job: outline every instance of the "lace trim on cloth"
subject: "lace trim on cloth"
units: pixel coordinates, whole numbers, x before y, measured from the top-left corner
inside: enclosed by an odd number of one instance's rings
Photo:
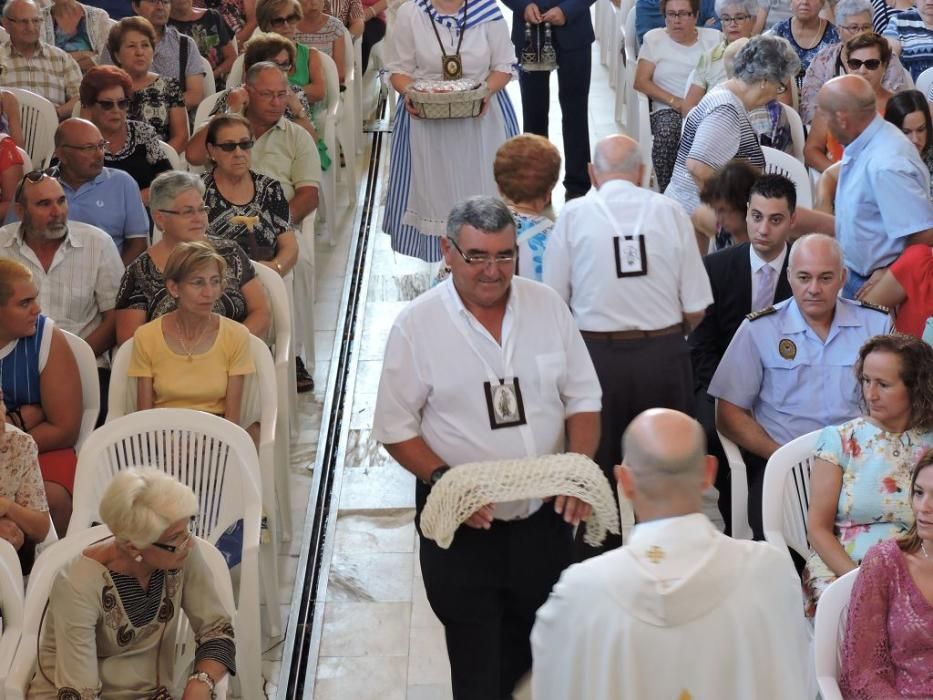
[[[57,695],[57,700],[95,700],[97,697],[97,693],[92,689],[87,688],[80,691],[76,689],[68,687],[59,688]]]
[[[447,549],[451,545],[457,528],[477,510],[487,504],[534,498],[546,498],[559,495],[572,496],[584,501],[592,507],[592,513],[587,521],[585,541],[592,546],[598,546],[605,538],[607,533],[620,534],[619,515],[609,484],[600,468],[591,459],[579,454],[568,453],[530,458],[471,463],[457,466],[445,474],[432,488],[421,515],[420,525],[424,536],[435,541],[440,548]]]

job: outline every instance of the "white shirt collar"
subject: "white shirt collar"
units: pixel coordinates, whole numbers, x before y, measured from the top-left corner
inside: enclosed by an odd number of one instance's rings
[[[788,252],[788,247],[786,244],[780,254],[776,258],[769,262],[764,261],[757,253],[751,243],[749,246],[749,256],[753,278],[759,269],[765,265],[770,265],[779,275],[783,267],[784,261]]]

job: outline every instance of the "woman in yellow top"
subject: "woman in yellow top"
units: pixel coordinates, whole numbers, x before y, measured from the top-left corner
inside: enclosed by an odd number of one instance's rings
[[[245,376],[255,371],[250,350],[249,332],[245,326],[213,312],[213,306],[224,289],[226,262],[207,241],[180,243],[169,256],[164,272],[167,292],[176,300],[176,309],[138,328],[134,335],[133,355],[127,375],[137,378],[137,410],[156,407],[188,408],[208,412],[238,423]]]

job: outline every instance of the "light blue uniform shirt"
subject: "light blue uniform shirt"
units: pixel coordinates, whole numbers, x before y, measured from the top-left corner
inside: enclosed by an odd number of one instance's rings
[[[933,205],[930,201],[929,171],[915,148],[897,127],[876,116],[869,126],[851,143],[845,147],[839,180],[835,196],[835,233],[844,251],[846,266],[866,278],[874,270],[891,264],[904,249],[907,236],[933,227]]]
[[[121,170],[105,167],[99,176],[73,190],[63,179],[57,180],[63,189],[68,205],[68,219],[96,226],[109,234],[122,254],[125,238],[149,237],[149,218],[141,199],[139,187],[129,174]],[[4,223],[11,223],[19,220],[14,207],[10,207]]]
[[[891,321],[887,314],[843,298],[838,299],[835,315],[825,343],[807,324],[795,301],[791,298],[775,305],[777,312],[752,320],[744,320],[727,349],[710,384],[708,393],[752,412],[754,418],[777,443],[784,444],[795,438],[828,425],[839,425],[862,414],[859,404],[860,387],[853,370],[861,345],[871,336],[890,333]],[[789,357],[782,356],[781,346]]]

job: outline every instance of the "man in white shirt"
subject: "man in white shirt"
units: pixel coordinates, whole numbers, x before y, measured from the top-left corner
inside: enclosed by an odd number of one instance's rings
[[[19,261],[29,268],[39,292],[38,300],[44,314],[53,319],[59,327],[84,339],[91,347],[98,359],[102,391],[102,416],[106,411],[106,388],[109,383],[109,361],[106,353],[115,345],[115,302],[124,267],[113,239],[104,231],[88,224],[68,220],[68,203],[62,187],[56,179],[45,175],[33,183],[26,177],[17,192],[15,204],[20,223],[12,223],[0,228],[0,255]]]
[[[684,414],[666,409],[652,409],[638,416],[625,431],[625,462],[615,469],[621,491],[631,500],[639,520],[626,546],[567,569],[539,614],[531,636],[534,661],[532,684],[534,700],[688,698],[798,700],[807,697],[808,643],[798,579],[789,555],[766,543],[732,539],[718,532],[701,511],[702,493],[715,479],[716,459],[706,455],[702,426]]]
[[[659,406],[692,413],[693,381],[690,354],[683,336],[699,323],[712,299],[709,281],[696,246],[692,223],[679,204],[664,196],[639,187],[643,170],[638,143],[626,136],[613,135],[598,142],[589,171],[594,187],[585,197],[566,204],[557,221],[543,260],[543,281],[568,302],[592,358],[604,393],[600,444],[596,458],[611,484],[613,467],[621,461],[621,436],[629,422],[643,410]],[[579,531],[577,558],[584,558],[621,545],[621,537],[610,535],[599,549],[584,544]]]
[[[401,465],[417,476],[416,499],[419,516],[432,485],[450,469],[466,463],[573,452],[592,456],[598,444],[600,389],[591,361],[566,305],[547,287],[513,275],[516,250],[515,226],[507,207],[497,198],[475,197],[456,206],[448,218],[448,236],[440,242],[451,277],[413,301],[397,318],[388,340],[374,418],[374,436]],[[420,560],[428,600],[445,628],[454,699],[510,698],[514,685],[531,667],[529,636],[535,613],[572,557],[572,527],[589,515],[589,505],[560,495],[550,504],[537,499],[489,504],[479,509],[458,529],[451,547],[445,550],[421,536]]]

